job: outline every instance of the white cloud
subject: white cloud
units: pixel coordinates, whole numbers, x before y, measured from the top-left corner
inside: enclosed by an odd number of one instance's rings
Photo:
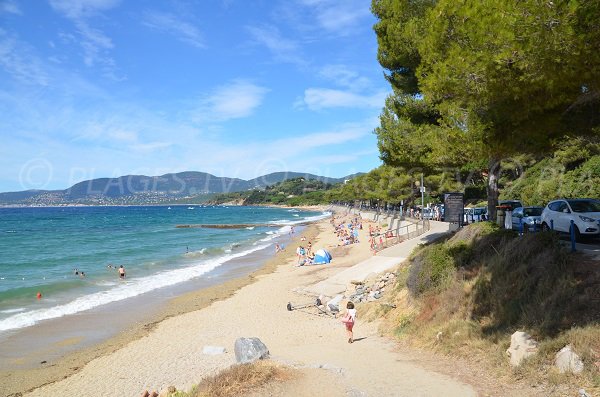
[[[298,0],[302,6],[310,8],[319,26],[327,31],[341,35],[346,35],[364,27],[364,23],[363,19],[372,16],[367,2],[363,0],[347,0],[343,1],[329,0]]]
[[[329,175],[326,165],[353,162],[357,159],[366,156],[377,158],[377,151],[366,153],[363,147],[357,144],[372,136],[372,132],[378,122],[378,117],[371,117],[361,122],[344,124],[325,131],[309,132],[301,136],[241,143],[227,143],[203,138],[201,145],[197,142],[193,145],[183,148],[179,157],[179,164],[173,167],[179,170],[200,170],[219,175],[249,179],[277,171],[294,171],[311,172],[322,175]],[[348,145],[352,145],[353,149],[348,150]]]
[[[292,63],[301,65],[305,63],[305,62],[299,54],[299,46],[295,41],[284,38],[278,28],[271,25],[266,25],[261,27],[253,26],[248,26],[247,29],[256,43],[263,45],[271,52],[277,61]]]
[[[1,2],[0,3],[0,12],[10,13],[13,14],[18,15],[22,15],[22,12],[16,2],[15,2],[11,0],[6,0]]]
[[[10,74],[16,79],[23,83],[44,86],[49,84],[50,79],[41,62],[33,53],[28,44],[18,40],[15,36],[10,36],[0,28],[0,65]]]
[[[198,122],[208,122],[223,121],[250,116],[256,108],[260,106],[269,89],[242,80],[238,80],[215,89],[210,95],[202,99],[194,117]]]
[[[319,110],[327,108],[337,108],[341,107],[350,108],[378,108],[383,107],[387,92],[379,92],[372,95],[361,95],[353,92],[322,88],[310,88],[305,90],[304,98],[295,105],[299,107],[305,106],[311,110]]]
[[[142,24],[153,29],[173,35],[179,40],[183,42],[199,48],[204,48],[206,47],[200,31],[197,27],[184,21],[172,14],[153,11],[150,11],[145,13],[142,19]]]
[[[113,8],[119,4],[120,0],[50,0],[50,5],[57,11],[61,13],[66,17],[70,19],[75,20],[92,16],[99,12],[108,10]]]
[[[115,7],[119,4],[119,0],[50,0],[50,4],[54,10],[60,13],[65,17],[73,22],[77,31],[81,38],[80,44],[84,52],[83,62],[89,67],[99,65],[103,71],[105,76],[115,80],[121,80],[122,78],[116,76],[115,71],[116,68],[114,60],[108,55],[108,51],[112,49],[114,45],[110,37],[100,30],[91,26],[89,22],[90,18],[104,11],[107,11]],[[64,35],[61,37],[68,37],[68,35]]]
[[[363,89],[371,85],[369,79],[361,76],[356,71],[350,70],[346,65],[326,65],[318,72],[321,77],[333,82],[338,85],[356,91]]]

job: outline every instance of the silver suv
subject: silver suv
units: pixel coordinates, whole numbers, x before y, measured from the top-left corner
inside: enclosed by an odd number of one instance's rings
[[[570,231],[571,219],[574,223],[574,230],[576,239],[580,240],[581,236],[600,236],[600,201],[595,199],[558,199],[550,202],[544,209],[541,214],[542,230],[548,230],[553,226],[554,230],[569,233]]]

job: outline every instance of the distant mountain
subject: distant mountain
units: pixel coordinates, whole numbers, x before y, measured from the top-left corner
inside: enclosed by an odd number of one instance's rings
[[[255,189],[261,189],[279,182],[295,178],[315,179],[327,183],[338,183],[360,174],[356,174],[341,178],[329,178],[307,173],[287,172],[276,172],[249,180],[245,180],[237,178],[219,177],[203,172],[188,171],[179,173],[171,173],[159,176],[129,175],[116,178],[101,178],[84,181],[76,184],[65,190],[34,190],[0,193],[0,204],[7,205],[49,205],[72,204],[95,204],[99,205],[122,204],[154,204],[178,201],[182,199],[209,195],[216,193],[227,193]]]

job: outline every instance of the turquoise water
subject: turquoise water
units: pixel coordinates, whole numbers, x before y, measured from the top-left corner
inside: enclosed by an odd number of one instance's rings
[[[279,236],[289,233],[292,225],[325,217],[323,213],[264,207],[141,206],[134,207],[0,208],[0,333],[31,326],[45,320],[67,316],[198,278],[236,258],[242,257],[267,247]],[[262,226],[233,229],[175,228],[179,224],[268,224],[281,225],[277,227]],[[121,281],[116,270],[108,267],[109,263],[114,266],[124,265],[127,276]],[[75,270],[85,273],[85,278],[75,274]],[[42,299],[36,299],[37,292],[42,293]]]

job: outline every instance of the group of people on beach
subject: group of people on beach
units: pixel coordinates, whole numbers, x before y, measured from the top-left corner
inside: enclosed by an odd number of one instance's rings
[[[306,246],[300,245],[296,250],[298,260],[296,266],[310,265],[313,264],[314,258],[315,256],[312,250],[312,243],[309,241]],[[306,240],[304,236],[300,240],[305,241]]]
[[[340,242],[338,244],[339,246],[343,246],[356,243],[359,243],[359,230],[362,230],[362,221],[360,217],[356,217],[349,222],[351,223],[345,224],[343,221],[338,225],[335,224],[335,218],[332,218],[331,222],[335,229],[336,236],[337,236]]]

